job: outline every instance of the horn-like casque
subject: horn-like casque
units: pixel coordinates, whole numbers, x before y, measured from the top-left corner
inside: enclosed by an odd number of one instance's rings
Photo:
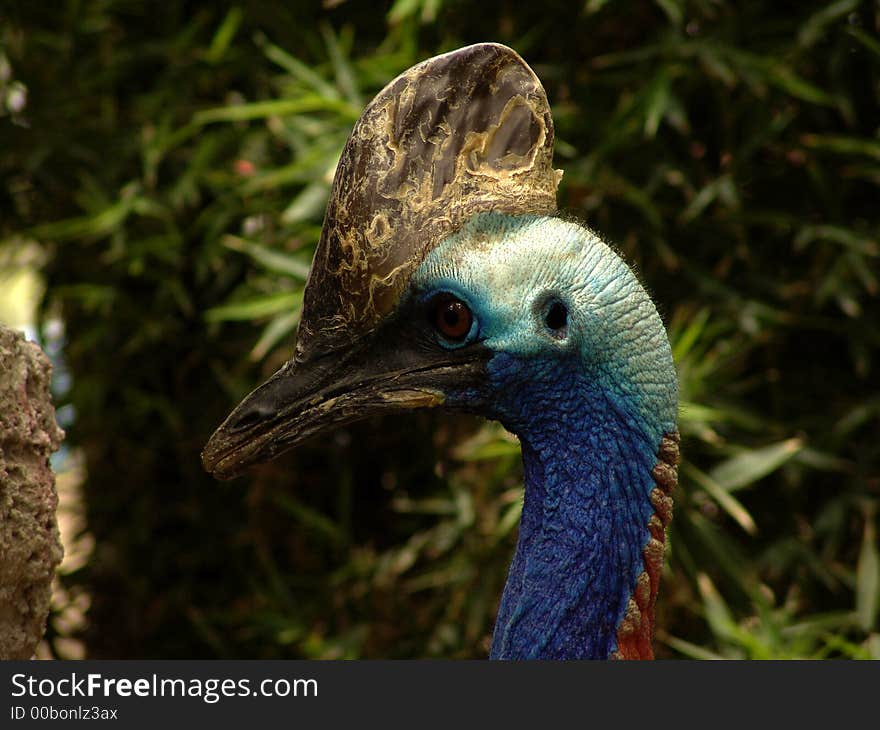
[[[315,353],[332,351],[371,331],[395,306],[413,270],[421,263],[428,251],[477,213],[491,211],[510,214],[553,214],[556,210],[556,190],[561,174],[552,168],[553,126],[547,98],[539,79],[516,52],[500,44],[477,44],[424,61],[393,80],[369,104],[354,127],[339,161],[320,239],[308,281],[296,347],[296,361],[306,361]]]

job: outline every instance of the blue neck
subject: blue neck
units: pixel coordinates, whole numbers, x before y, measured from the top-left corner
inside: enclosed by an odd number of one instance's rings
[[[651,425],[637,406],[600,379],[587,377],[576,363],[550,378],[541,377],[542,363],[499,354],[490,365],[490,375],[500,396],[495,416],[521,439],[525,474],[525,496],[518,543],[498,613],[491,653],[492,659],[539,659],[606,658],[617,649],[617,631],[644,566],[642,552],[649,538],[648,521],[654,511],[649,496],[655,485],[651,475],[663,430],[662,424]]]

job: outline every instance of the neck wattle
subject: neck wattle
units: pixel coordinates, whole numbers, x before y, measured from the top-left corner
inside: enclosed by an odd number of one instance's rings
[[[630,403],[579,377],[575,383],[554,384],[554,392],[566,394],[567,401],[548,397],[537,381],[527,408],[505,409],[501,419],[522,441],[525,483],[525,495],[518,542],[498,613],[491,653],[493,659],[652,658],[654,608],[663,556],[665,529],[671,517],[672,504],[670,494],[676,480],[678,437],[673,428],[660,436],[639,422]]]

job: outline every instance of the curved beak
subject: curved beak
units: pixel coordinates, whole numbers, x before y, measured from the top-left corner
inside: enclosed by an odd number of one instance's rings
[[[362,418],[394,411],[444,405],[451,391],[474,390],[479,384],[485,371],[486,351],[477,346],[456,351],[441,351],[436,347],[405,346],[400,346],[402,341],[412,342],[412,338],[394,337],[392,341],[378,333],[343,353],[329,353],[305,362],[290,361],[242,401],[213,434],[202,452],[202,462],[205,469],[219,479],[233,479],[251,465],[269,460],[311,438]]]

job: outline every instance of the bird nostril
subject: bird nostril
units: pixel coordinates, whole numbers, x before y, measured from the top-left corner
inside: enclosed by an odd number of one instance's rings
[[[267,415],[265,409],[258,407],[251,407],[234,420],[230,425],[232,431],[243,431],[251,428],[264,420]]]

